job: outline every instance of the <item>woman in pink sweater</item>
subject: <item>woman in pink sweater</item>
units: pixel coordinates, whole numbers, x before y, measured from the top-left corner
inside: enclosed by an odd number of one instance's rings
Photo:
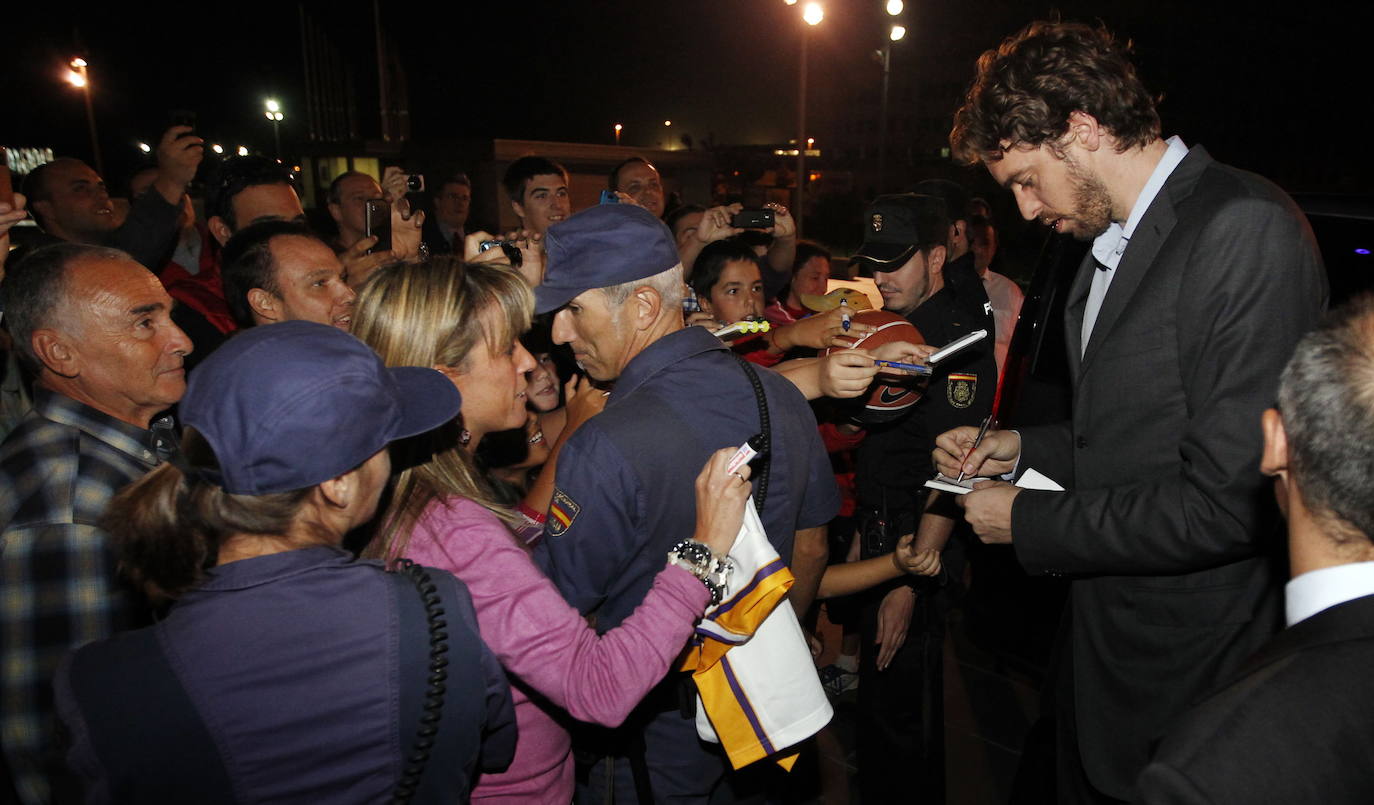
[[[569,803],[574,789],[569,735],[545,708],[561,708],[578,720],[617,726],[667,671],[688,640],[710,597],[706,585],[681,565],[667,564],[636,613],[617,628],[599,636],[531,561],[524,543],[513,534],[525,523],[495,501],[471,453],[485,433],[521,426],[525,419],[525,375],[536,363],[516,339],[530,324],[533,295],[515,272],[442,258],[422,264],[393,266],[376,272],[361,291],[353,317],[353,333],[378,352],[387,366],[431,366],[449,377],[464,397],[460,416],[448,425],[394,446],[394,466],[401,467],[384,527],[368,548],[370,555],[391,558],[401,556],[454,573],[471,591],[482,636],[506,669],[512,683],[519,736],[514,760],[506,772],[482,777],[472,792],[473,801],[523,803]],[[724,556],[738,531],[750,485],[723,470],[730,451],[720,451],[697,480],[698,518],[695,538]]]

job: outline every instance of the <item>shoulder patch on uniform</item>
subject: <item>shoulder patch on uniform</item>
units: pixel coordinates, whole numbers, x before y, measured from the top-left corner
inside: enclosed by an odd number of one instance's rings
[[[977,374],[964,374],[952,373],[948,376],[946,385],[947,399],[950,405],[956,408],[968,408],[976,398]]]
[[[547,523],[547,530],[550,535],[556,537],[566,532],[580,512],[580,506],[570,496],[560,489],[556,489],[551,503]]]

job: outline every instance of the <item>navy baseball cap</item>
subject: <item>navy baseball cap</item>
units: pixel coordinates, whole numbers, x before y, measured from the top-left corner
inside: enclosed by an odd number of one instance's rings
[[[179,411],[184,424],[197,430],[210,444],[220,465],[218,484],[231,494],[262,495],[308,488],[354,469],[391,441],[429,431],[457,416],[462,398],[451,381],[433,369],[418,367],[385,367],[378,355],[358,339],[331,326],[303,321],[289,321],[254,327],[233,336],[192,371]]]
[[[857,263],[865,275],[874,270],[885,271],[900,268],[919,249],[937,245],[945,245],[948,237],[948,225],[944,201],[937,197],[908,193],[879,196],[875,199],[866,216],[864,242],[850,262]]]
[[[549,228],[544,239],[547,269],[543,283],[535,289],[536,313],[552,312],[587,290],[609,287],[659,274],[682,262],[672,235],[665,224],[644,208],[629,204],[606,204],[589,208]]]

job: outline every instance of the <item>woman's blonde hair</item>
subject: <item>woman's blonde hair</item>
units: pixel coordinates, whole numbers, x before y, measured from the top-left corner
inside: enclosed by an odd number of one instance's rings
[[[445,366],[463,369],[474,349],[502,350],[531,326],[534,299],[525,281],[511,269],[464,263],[458,258],[444,256],[421,263],[399,263],[375,271],[359,293],[353,316],[352,333],[376,351],[387,366]],[[401,467],[381,529],[364,551],[364,556],[389,559],[402,555],[416,520],[431,501],[459,495],[482,505],[510,526],[518,522],[516,515],[496,500],[489,483],[461,442],[461,416],[436,430],[392,444],[394,466]],[[481,316],[487,309],[497,313],[484,328]]]

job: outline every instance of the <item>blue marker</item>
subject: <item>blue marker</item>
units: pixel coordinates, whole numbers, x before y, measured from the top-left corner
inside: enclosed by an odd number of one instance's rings
[[[848,311],[847,298],[842,297],[840,301],[840,305],[842,308],[842,330],[847,333],[851,328],[851,318]]]
[[[887,360],[875,360],[875,365],[882,368],[888,368],[906,371],[924,375],[929,375],[933,372],[928,366]]]

